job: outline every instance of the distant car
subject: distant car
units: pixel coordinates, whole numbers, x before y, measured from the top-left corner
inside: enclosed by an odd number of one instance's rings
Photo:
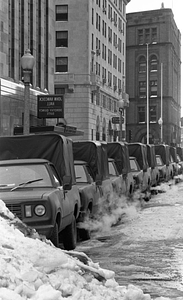
[[[127,143],[119,142],[108,142],[107,145],[107,150],[108,158],[110,158],[114,160],[113,165],[114,163],[120,176],[122,176],[122,194],[127,195],[125,196],[130,197],[133,195],[134,189],[134,182],[132,173],[130,167],[128,145]]]
[[[180,167],[178,163],[177,156],[177,151],[176,147],[170,146],[169,145],[170,159],[171,164],[172,162],[173,168],[173,176],[177,176],[180,172]]]
[[[151,185],[152,187],[156,187],[158,185],[159,181],[159,171],[156,160],[155,147],[155,146],[151,144],[147,144],[146,146],[147,150],[147,156],[148,164],[151,170]]]
[[[183,161],[181,161],[181,159],[178,153],[177,155],[177,159],[179,167],[179,174],[182,174],[183,172]]]
[[[166,166],[166,181],[170,181],[168,180],[173,179],[174,173],[173,169],[173,165],[171,161],[170,160],[170,149],[169,145],[163,144],[158,144],[160,145],[155,145],[155,153],[156,155],[160,155],[164,165]]]
[[[135,191],[139,189],[140,190],[142,189],[143,179],[143,171],[141,170],[139,165],[135,157],[129,157],[130,161],[131,172],[132,172],[134,180],[134,189]]]
[[[162,159],[160,155],[156,155],[156,160],[159,171],[159,178],[160,182],[166,181],[166,176],[167,178],[166,171],[166,165],[164,164]]]
[[[113,192],[114,192],[119,196],[121,196],[123,193],[124,188],[125,190],[125,183],[123,179],[122,175],[119,175],[114,159],[110,158],[108,158],[109,172],[109,176],[111,180],[113,188]]]
[[[136,157],[136,159],[140,168],[143,172],[143,182],[141,187],[141,191],[144,195],[144,199],[147,201],[150,199],[151,195],[151,169],[148,164],[147,157],[147,152],[146,145],[141,143],[137,143],[128,143],[128,145],[129,153],[130,157]]]
[[[62,183],[53,164],[44,159],[16,159],[14,160],[8,160],[0,161],[0,199],[4,201],[9,210],[27,225],[37,230],[38,233],[46,236],[46,238],[51,240],[53,244],[58,248],[61,240],[66,250],[73,250],[76,246],[77,237],[76,224],[76,216],[78,205],[75,201],[75,191],[77,191],[77,187],[72,187],[71,178],[70,176],[64,176]]]
[[[93,177],[92,171],[90,167],[87,162],[80,160],[75,160],[74,163],[75,172],[76,176],[76,183],[79,189],[81,204],[81,206],[79,216],[77,220],[77,223],[88,221],[88,218],[91,218],[96,216],[98,210],[99,200],[101,196],[101,182],[97,180],[95,182],[93,179],[94,175]],[[86,240],[90,238],[90,230],[88,229],[78,227],[79,238],[83,239],[81,240]]]

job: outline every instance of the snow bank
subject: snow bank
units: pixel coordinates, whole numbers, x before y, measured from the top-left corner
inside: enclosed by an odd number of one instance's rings
[[[113,271],[107,270],[100,268],[99,264],[93,262],[83,253],[66,251],[56,248],[48,241],[42,241],[35,232],[31,232],[32,238],[27,236],[17,228],[16,218],[9,211],[0,199],[0,230],[1,234],[0,247],[0,300],[25,300],[29,299],[36,300],[60,300],[64,299],[73,300],[112,300],[116,299],[123,300],[151,300],[150,295],[144,294],[142,290],[130,284],[126,287],[118,285],[114,278],[115,275]],[[77,256],[77,254],[85,259],[87,264],[72,255]]]

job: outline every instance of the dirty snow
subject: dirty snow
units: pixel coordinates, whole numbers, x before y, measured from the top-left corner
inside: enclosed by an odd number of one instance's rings
[[[54,247],[49,241],[41,239],[35,231],[31,231],[31,237],[26,236],[26,230],[21,230],[17,225],[17,219],[6,207],[3,201],[0,200],[0,230],[1,234],[0,247],[0,300],[25,300],[29,299],[36,300],[60,300],[65,299],[72,300],[119,300],[148,300],[152,299],[149,294],[144,294],[142,290],[131,284],[127,286],[120,286],[115,280],[115,272],[101,268],[99,263],[93,262],[85,253],[73,251],[68,252]],[[160,297],[155,300],[168,300],[169,298]],[[78,260],[77,256],[83,258]]]

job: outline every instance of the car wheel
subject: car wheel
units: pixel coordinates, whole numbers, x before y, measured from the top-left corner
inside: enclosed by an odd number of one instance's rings
[[[76,220],[74,215],[72,216],[72,220],[71,224],[70,224],[64,229],[63,236],[63,245],[66,251],[67,250],[72,250],[76,248],[77,236]]]
[[[55,226],[54,226],[52,234],[50,239],[52,243],[53,243],[55,247],[59,247],[59,238],[58,229],[58,225],[59,224],[55,223]]]

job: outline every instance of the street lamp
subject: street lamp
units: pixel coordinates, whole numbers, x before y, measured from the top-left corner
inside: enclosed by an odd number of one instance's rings
[[[147,144],[149,144],[149,51],[148,47],[149,45],[147,42],[146,46],[147,44],[147,71],[146,69],[147,73]]]
[[[119,111],[120,115],[119,126],[120,127],[119,130],[120,128],[119,133],[119,141],[122,141],[122,122],[123,124],[122,120],[123,122],[122,118],[123,120],[124,110],[124,101],[125,100],[121,99],[119,101]]]
[[[31,55],[30,51],[28,48],[25,52],[25,53],[21,58],[21,65],[23,70],[24,78],[24,87],[25,85],[24,92],[24,122],[23,131],[24,135],[29,134],[30,122],[29,118],[30,106],[30,78],[31,72],[34,66],[35,60],[33,55]]]
[[[163,121],[161,117],[160,117],[158,121],[158,123],[160,126],[161,131],[159,132],[161,132],[160,137],[161,144],[163,141],[163,130],[162,132],[163,127],[162,124],[163,126]]]

